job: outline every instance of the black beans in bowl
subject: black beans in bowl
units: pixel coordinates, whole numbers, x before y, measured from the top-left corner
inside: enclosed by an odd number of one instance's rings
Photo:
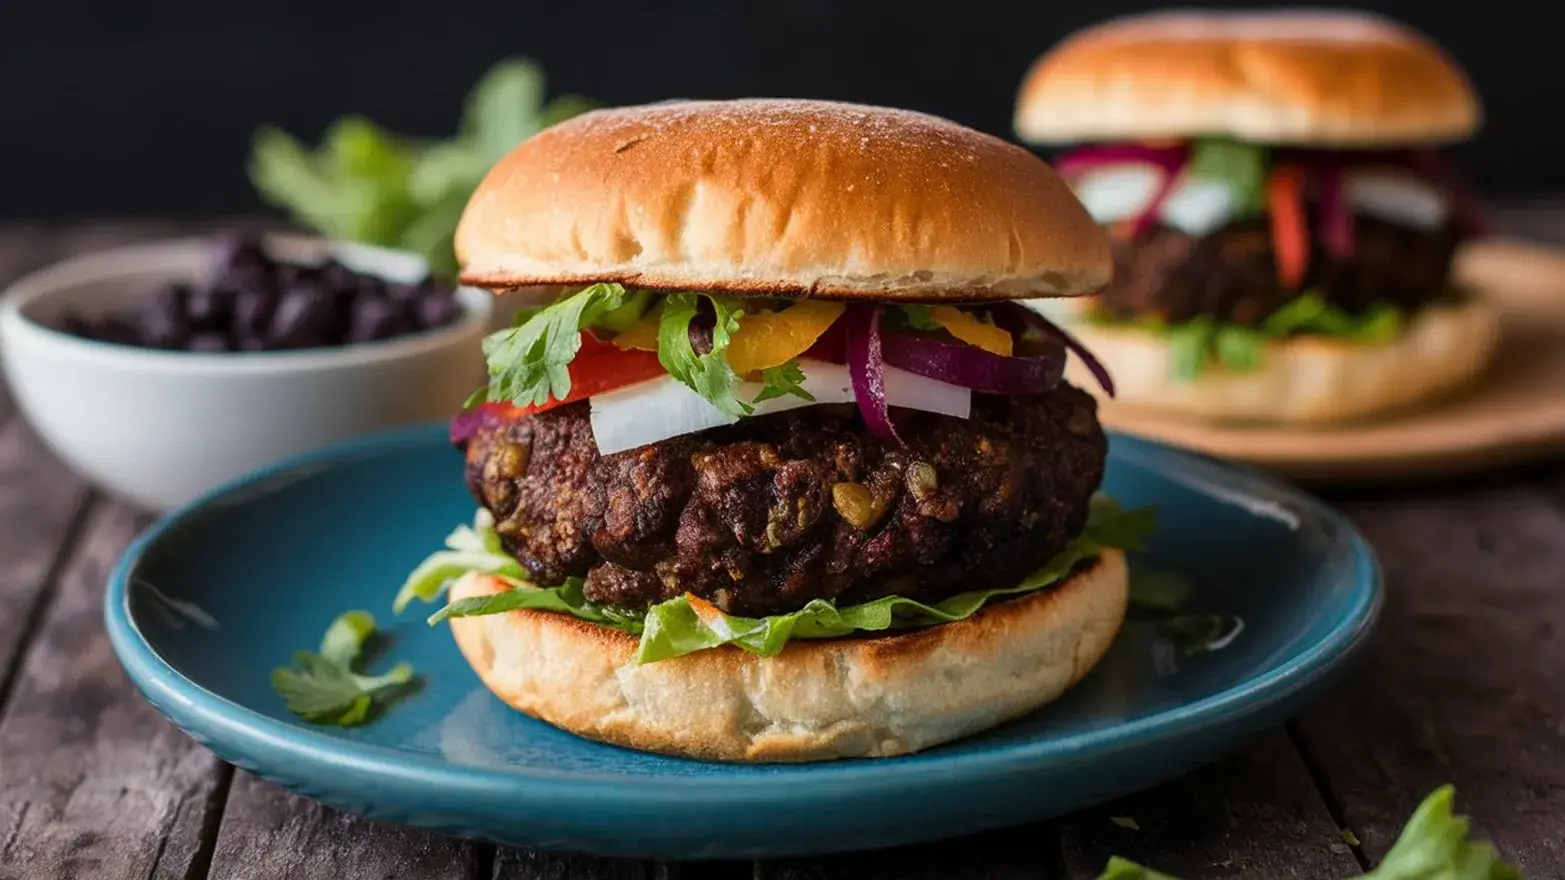
[[[219,245],[212,279],[202,286],[174,281],[152,292],[131,312],[93,317],[69,310],[60,316],[58,328],[77,337],[146,348],[200,352],[252,352],[327,348],[405,336],[451,325],[463,315],[454,288],[429,279],[413,284],[402,284],[355,271],[333,259],[319,265],[300,265],[272,260],[258,238],[227,239]]]

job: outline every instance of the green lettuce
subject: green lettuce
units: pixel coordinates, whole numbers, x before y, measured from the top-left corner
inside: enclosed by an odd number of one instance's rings
[[[491,596],[469,598],[450,603],[429,618],[431,625],[451,617],[484,615],[526,608],[563,613],[639,636],[637,663],[650,663],[728,644],[762,655],[777,655],[791,639],[833,638],[856,633],[931,626],[972,617],[992,599],[1040,590],[1062,580],[1074,566],[1109,549],[1137,550],[1155,525],[1155,508],[1127,510],[1102,495],[1094,499],[1088,521],[1081,535],[1042,568],[1014,586],[963,593],[932,604],[895,596],[843,607],[826,600],[814,600],[796,612],[757,619],[724,614],[706,602],[683,595],[654,605],[643,615],[631,615],[587,601],[578,578],[556,587],[541,588],[529,583],[500,548],[487,513],[479,512],[471,529],[459,529],[447,539],[447,550],[434,554],[412,574],[398,595],[398,609],[414,598],[433,602],[451,581],[470,571],[487,573],[508,583],[512,588]]]
[[[1389,304],[1376,304],[1360,314],[1352,314],[1324,299],[1318,292],[1310,291],[1295,298],[1254,327],[1220,323],[1207,314],[1173,325],[1157,319],[1127,321],[1104,316],[1093,317],[1097,323],[1138,327],[1162,335],[1170,347],[1170,372],[1178,381],[1191,381],[1213,363],[1233,372],[1248,372],[1264,365],[1266,346],[1277,340],[1302,335],[1326,336],[1363,344],[1383,344],[1395,340],[1402,331],[1405,320],[1403,311]]]

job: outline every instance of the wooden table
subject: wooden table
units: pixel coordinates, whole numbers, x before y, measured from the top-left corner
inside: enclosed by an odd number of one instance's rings
[[[1202,770],[1122,801],[1047,823],[893,851],[782,862],[673,864],[605,860],[505,849],[379,824],[315,805],[226,765],[162,720],[122,675],[100,626],[100,599],[110,565],[149,517],[99,495],[54,460],[28,430],[0,387],[0,877],[7,878],[464,878],[1093,878],[1112,853],[1134,858],[1185,878],[1343,878],[1379,861],[1422,795],[1451,781],[1479,830],[1533,878],[1565,878],[1565,462],[1464,483],[1334,496],[1365,532],[1385,563],[1389,596],[1382,626],[1361,664],[1313,708]],[[0,282],[66,254],[171,231],[167,226],[123,224],[60,230],[0,227]],[[1501,211],[1500,226],[1511,234],[1565,241],[1565,210],[1542,207]],[[1133,818],[1138,828],[1123,827],[1110,817]]]

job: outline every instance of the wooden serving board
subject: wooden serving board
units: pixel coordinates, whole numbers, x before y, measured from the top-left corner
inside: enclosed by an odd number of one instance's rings
[[[1565,249],[1513,240],[1494,240],[1472,244],[1458,256],[1457,276],[1504,309],[1503,335],[1497,359],[1479,380],[1459,394],[1425,407],[1372,420],[1308,427],[1216,424],[1126,408],[1105,400],[1100,417],[1107,427],[1270,470],[1295,481],[1311,483],[1383,482],[1463,475],[1546,457],[1565,457]]]

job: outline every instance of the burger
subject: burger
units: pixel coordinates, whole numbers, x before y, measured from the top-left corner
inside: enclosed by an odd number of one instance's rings
[[[1480,212],[1437,149],[1472,136],[1481,123],[1480,104],[1466,76],[1435,43],[1399,23],[1368,14],[1303,11],[1175,12],[1125,17],[1079,32],[1043,55],[1025,78],[1014,113],[1017,137],[1033,146],[1056,150],[1053,163],[1112,239],[1116,275],[1101,294],[1064,311],[1070,323],[1116,376],[1118,395],[1112,406],[1179,414],[1201,420],[1307,423],[1366,417],[1426,402],[1470,383],[1491,359],[1499,335],[1495,310],[1452,282],[1452,259],[1462,242],[1482,232]]]
[[[819,101],[671,102],[591,112],[541,132],[496,164],[469,201],[454,238],[463,282],[497,291],[523,291],[537,305],[484,343],[489,379],[451,426],[479,514],[410,575],[397,602],[436,601],[464,655],[493,694],[522,712],[585,737],[652,752],[726,761],[799,761],[907,753],[985,729],[1053,701],[1103,657],[1126,615],[1126,550],[1147,531],[1150,511],[1126,511],[1098,493],[1107,451],[1093,396],[1062,381],[1071,339],[1021,300],[1092,293],[1110,279],[1107,237],[1050,167],[1023,148],[928,115]]]

